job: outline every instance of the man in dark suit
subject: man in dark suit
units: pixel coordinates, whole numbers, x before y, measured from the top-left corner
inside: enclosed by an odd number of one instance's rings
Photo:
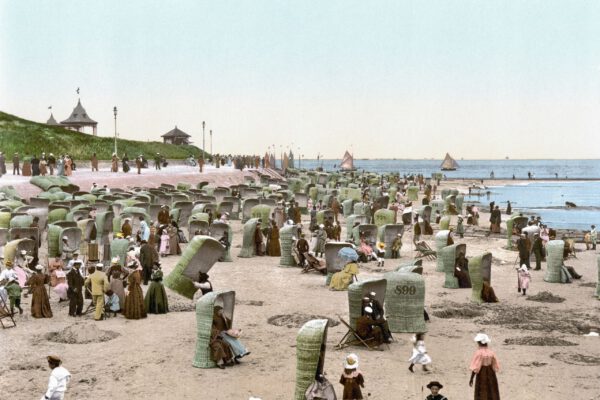
[[[69,300],[69,315],[74,317],[82,315],[83,305],[83,292],[82,292],[85,281],[80,272],[80,269],[82,262],[78,260],[74,262],[73,267],[66,275],[67,279],[68,289],[67,293]]]

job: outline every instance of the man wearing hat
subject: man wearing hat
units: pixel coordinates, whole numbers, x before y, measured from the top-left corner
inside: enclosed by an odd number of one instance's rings
[[[20,314],[22,314],[23,310],[20,305],[21,303],[21,294],[22,290],[18,282],[16,274],[10,275],[6,284],[4,287],[8,296],[10,304],[10,313],[14,315],[14,306],[18,309]],[[0,285],[2,280],[0,279]]]
[[[13,175],[20,175],[20,163],[19,154],[16,152],[15,151],[13,158]]]
[[[66,274],[68,286],[67,295],[69,299],[69,316],[73,317],[82,315],[83,305],[83,288],[85,281],[80,271],[83,262],[77,259],[73,264],[73,268]]]
[[[542,240],[540,237],[539,233],[534,233],[534,238],[532,247],[532,251],[535,255],[536,261],[536,265],[535,270],[540,270],[541,268],[541,263],[545,256],[545,251]]]
[[[159,224],[163,225],[170,224],[170,215],[168,206],[162,204],[161,208],[158,213],[157,217]]]
[[[139,260],[141,265],[143,269],[142,273],[143,277],[143,284],[147,285],[152,273],[152,269],[154,264],[159,261],[159,255],[155,247],[150,245],[146,240],[142,240],[139,255]]]
[[[103,271],[104,266],[102,263],[98,263],[93,273],[88,276],[84,283],[86,287],[91,287],[93,305],[95,305],[95,310],[94,319],[97,321],[103,319],[104,309],[104,294],[109,288],[109,283],[108,278]]]
[[[62,362],[58,356],[50,355],[47,359],[49,367],[52,371],[49,380],[47,391],[41,400],[63,400],[69,382],[71,378],[71,374],[68,370],[61,366]]]
[[[596,250],[597,240],[597,233],[595,225],[591,225],[590,236],[592,244],[592,250]]]
[[[314,251],[316,256],[318,257],[320,252],[322,258],[323,256],[324,258],[325,245],[327,238],[327,234],[324,228],[325,228],[324,224],[320,224],[316,236],[316,243]]]
[[[522,233],[521,232],[520,237],[517,241],[517,246],[519,253],[519,265],[525,264],[529,270],[530,266],[530,262],[529,260],[530,256],[529,249],[527,243],[526,233]]]
[[[443,388],[443,385],[437,381],[431,381],[427,386],[428,390],[429,388],[431,392],[431,394],[427,396],[425,400],[449,400],[444,396],[440,394],[439,395],[439,391]]]
[[[47,164],[50,172],[50,176],[54,174],[54,170],[56,166],[56,158],[53,153],[50,153],[48,157],[48,159]]]

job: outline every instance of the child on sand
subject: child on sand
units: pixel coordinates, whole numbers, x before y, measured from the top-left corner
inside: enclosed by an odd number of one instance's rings
[[[347,356],[344,365],[344,371],[340,379],[340,384],[344,385],[342,400],[362,400],[363,398],[361,390],[361,387],[364,388],[364,379],[362,373],[358,368],[359,360],[356,354],[352,353]]]
[[[423,371],[428,372],[429,370],[426,366],[432,362],[431,357],[427,353],[424,341],[424,333],[418,333],[412,337],[413,349],[411,358],[409,359],[410,363],[409,370],[414,373],[413,368],[415,364],[419,364],[423,366]]]
[[[518,292],[522,293],[523,296],[525,296],[530,283],[531,277],[530,273],[526,265],[524,263],[518,270]]]

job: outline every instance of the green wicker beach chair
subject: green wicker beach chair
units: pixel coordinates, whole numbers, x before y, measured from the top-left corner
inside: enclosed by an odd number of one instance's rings
[[[356,330],[356,321],[362,314],[362,301],[365,296],[372,292],[376,293],[375,297],[383,307],[385,303],[385,299],[387,283],[386,279],[371,279],[369,280],[361,281],[352,283],[348,288],[349,323],[352,328]]]
[[[393,210],[383,209],[378,209],[374,214],[373,220],[375,225],[379,228],[385,225],[392,225],[396,223],[396,214]]]
[[[37,248],[37,242],[28,238],[23,238],[21,239],[12,240],[5,244],[4,251],[4,264],[6,261],[10,261],[14,263],[16,257],[23,249],[30,255],[34,254]]]
[[[387,259],[391,258],[392,252],[392,245],[398,234],[402,235],[404,232],[404,224],[385,224],[387,225],[380,226],[378,230],[378,240],[385,243],[385,253],[384,257]]]
[[[322,374],[324,367],[326,348],[328,319],[318,319],[309,321],[302,326],[298,333],[296,341],[297,364],[296,365],[296,382],[294,400],[305,400],[305,392],[318,374]]]
[[[325,257],[327,272],[326,281],[326,285],[329,285],[331,278],[333,274],[342,270],[346,263],[346,261],[338,256],[339,250],[346,247],[352,247],[351,243],[341,242],[326,242],[325,245]]]
[[[424,310],[425,288],[424,280],[422,276],[416,273],[410,273],[390,272],[383,275],[387,281],[385,308],[389,326],[392,332],[398,332],[411,333],[426,332],[427,328],[424,318]]]
[[[469,259],[469,272],[472,288],[472,301],[476,303],[483,303],[481,295],[483,287],[483,281],[486,280],[491,284],[491,275],[492,253],[486,252],[482,254]]]
[[[226,317],[230,319],[232,323],[234,319],[235,297],[235,291],[215,291],[206,294],[200,298],[196,304],[196,312],[197,334],[194,359],[192,365],[198,368],[212,368],[216,367],[216,363],[210,358],[210,350],[209,346],[215,305],[219,305],[223,307],[223,312]]]
[[[256,206],[260,203],[259,199],[255,198],[248,198],[242,201],[242,223],[245,223],[251,218],[252,208]]]
[[[282,227],[279,232],[280,238],[281,256],[279,265],[283,267],[291,266],[293,267],[298,265],[293,255],[293,247],[295,243],[299,236],[299,231],[297,226],[293,225]]]
[[[561,272],[563,264],[563,254],[565,245],[563,240],[550,240],[546,246],[547,258],[546,273],[545,271],[544,281],[552,283],[561,283]]]
[[[250,258],[256,255],[255,243],[254,238],[256,227],[259,222],[259,218],[252,218],[247,221],[244,225],[243,230],[243,239],[242,248],[238,257],[243,258]]]
[[[216,240],[209,236],[198,235],[193,237],[187,245],[176,265],[170,274],[166,277],[164,282],[166,286],[179,294],[188,298],[192,299],[196,291],[193,282],[198,279],[199,272],[207,273],[213,266],[224,254],[224,247]]]
[[[360,246],[360,237],[364,237],[367,243],[377,243],[378,230],[377,226],[372,224],[362,224],[353,228],[353,237],[355,245]]]
[[[440,257],[445,274],[444,288],[456,289],[459,287],[458,283],[458,279],[454,275],[454,271],[457,260],[460,254],[466,255],[466,244],[455,244],[443,247],[440,252]]]
[[[434,269],[438,272],[444,272],[444,268],[442,259],[440,256],[441,249],[447,246],[447,242],[450,231],[448,230],[440,230],[435,236],[435,242],[437,258],[436,269]]]
[[[227,262],[231,262],[232,258],[230,252],[233,235],[231,227],[229,224],[217,221],[209,226],[209,232],[210,236],[215,238],[218,242],[225,232],[227,235],[227,239],[230,244],[229,248],[225,251],[223,256],[222,261]]]

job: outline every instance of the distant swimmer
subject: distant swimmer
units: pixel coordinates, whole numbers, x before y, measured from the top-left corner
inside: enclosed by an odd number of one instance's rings
[[[567,201],[566,200],[565,205],[568,208],[575,208],[577,207],[575,203]]]

